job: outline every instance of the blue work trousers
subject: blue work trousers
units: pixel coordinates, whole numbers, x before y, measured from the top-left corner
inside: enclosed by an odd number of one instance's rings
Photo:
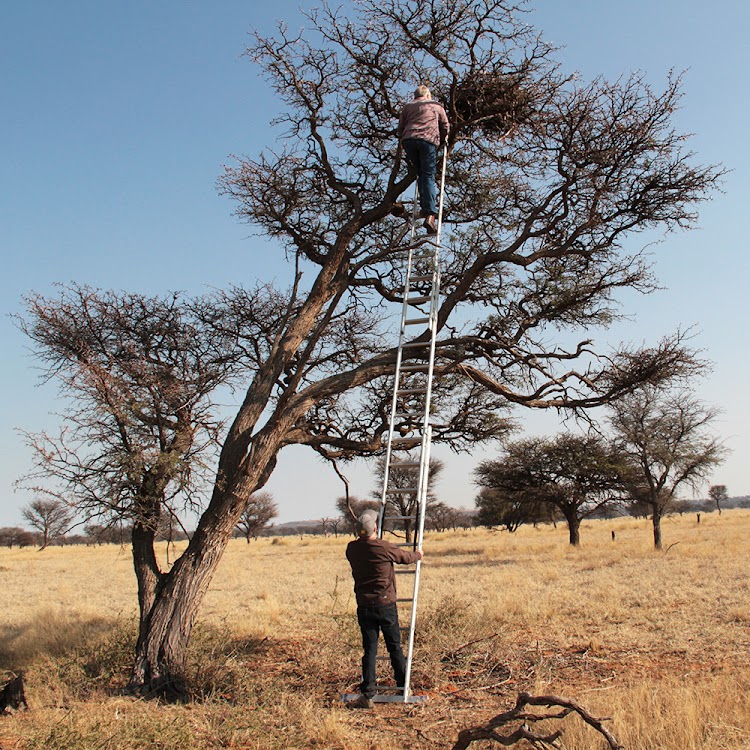
[[[385,642],[390,658],[397,686],[402,688],[405,683],[405,674],[406,662],[401,645],[401,639],[398,616],[397,605],[393,603],[388,605],[369,607],[358,607],[357,612],[358,621],[361,631],[364,654],[362,660],[362,682],[360,688],[362,694],[370,698],[374,696],[376,691],[376,660],[378,648],[378,634],[382,631]]]
[[[417,172],[420,206],[423,216],[430,214],[436,216],[438,212],[437,205],[436,169],[437,153],[437,147],[434,143],[421,139],[411,139],[407,138],[402,141],[404,151],[407,160]]]

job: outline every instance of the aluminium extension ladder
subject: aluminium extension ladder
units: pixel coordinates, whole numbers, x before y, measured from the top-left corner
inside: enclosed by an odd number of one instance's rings
[[[439,258],[447,152],[444,147],[439,190],[437,234],[416,237],[418,187],[415,191],[402,306],[399,342],[397,351],[392,402],[384,468],[384,478],[378,524],[380,538],[392,523],[409,522],[413,531],[413,542],[399,545],[421,550],[423,537],[428,486],[431,439],[430,411],[440,288]],[[421,565],[421,560],[412,566],[397,566],[395,570],[402,589],[412,577],[412,588],[410,592],[399,591],[397,602],[402,605],[399,617],[402,634],[407,634],[405,687],[401,688],[379,686],[374,702],[423,702],[426,697],[413,695],[410,688]],[[399,495],[413,498],[406,516],[390,511],[394,504],[388,501]],[[379,660],[388,660],[389,656],[379,656]]]

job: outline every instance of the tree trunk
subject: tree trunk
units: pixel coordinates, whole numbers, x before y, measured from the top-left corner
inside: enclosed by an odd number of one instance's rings
[[[184,699],[188,694],[184,671],[188,645],[198,610],[231,535],[231,525],[228,530],[212,529],[207,533],[195,534],[184,554],[178,559],[170,572],[163,575],[155,590],[152,606],[141,612],[141,623],[134,664],[128,689],[143,695],[157,695],[172,700]]]
[[[658,507],[654,507],[652,516],[653,532],[655,549],[660,550],[662,549],[662,535],[661,526],[662,512]]]
[[[189,641],[199,608],[236,525],[252,493],[264,485],[275,467],[281,429],[274,433],[275,440],[257,441],[263,445],[254,455],[257,461],[244,466],[245,471],[235,473],[235,483],[217,482],[211,501],[186,549],[168,573],[161,573],[156,585],[151,606],[142,610],[134,663],[127,690],[146,696],[159,696],[169,700],[184,700],[188,695],[185,667]]]
[[[158,584],[162,577],[154,551],[155,528],[144,524],[140,521],[136,521],[133,525],[131,537],[133,563],[138,586],[138,595],[140,619],[139,629],[143,629],[145,621],[154,604]]]
[[[580,520],[575,511],[568,511],[564,510],[563,512],[569,529],[569,543],[573,546],[579,546],[580,542]]]

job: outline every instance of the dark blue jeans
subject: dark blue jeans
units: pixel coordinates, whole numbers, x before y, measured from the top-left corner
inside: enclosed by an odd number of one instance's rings
[[[403,139],[402,144],[407,161],[417,170],[420,205],[423,214],[437,215],[437,188],[435,180],[436,174],[437,146],[429,141],[418,139]]]
[[[372,698],[375,694],[376,676],[376,661],[378,646],[378,633],[382,631],[392,666],[397,686],[403,687],[405,682],[405,674],[406,662],[401,645],[397,605],[395,604],[371,607],[358,607],[357,612],[358,622],[361,630],[364,653],[362,660],[362,672],[363,678],[360,688],[362,694]]]

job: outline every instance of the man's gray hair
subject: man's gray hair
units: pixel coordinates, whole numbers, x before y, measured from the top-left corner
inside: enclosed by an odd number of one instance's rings
[[[378,520],[378,513],[374,510],[370,509],[363,512],[357,519],[357,525],[360,536],[370,536],[376,532]]]
[[[431,98],[431,93],[429,88],[425,85],[421,83],[416,89],[414,94],[415,98]]]

